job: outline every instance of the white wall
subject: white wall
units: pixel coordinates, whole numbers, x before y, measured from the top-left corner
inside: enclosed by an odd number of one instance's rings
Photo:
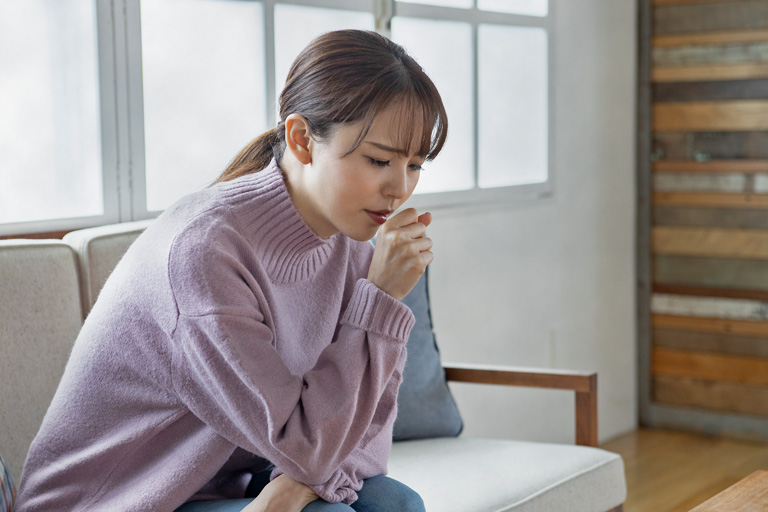
[[[637,420],[634,274],[636,10],[634,0],[552,0],[556,8],[555,60],[555,128],[554,193],[550,198],[494,208],[434,211],[430,235],[434,239],[436,259],[431,268],[430,280],[434,322],[444,361],[595,370],[599,376],[599,439],[605,440],[635,428]],[[573,394],[569,392],[532,390],[451,384],[465,420],[465,435],[567,442],[574,439]]]

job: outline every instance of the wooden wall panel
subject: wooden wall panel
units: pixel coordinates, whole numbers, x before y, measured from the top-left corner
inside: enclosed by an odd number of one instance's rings
[[[733,100],[718,102],[684,102],[656,103],[653,109],[653,130],[658,131],[758,131],[768,130],[768,100]]]
[[[653,189],[658,192],[708,192],[731,193],[753,193],[755,179],[750,176],[734,173],[726,174],[656,173],[653,177]]]
[[[744,0],[652,0],[652,4],[655,6],[682,5],[689,4],[695,4],[718,3],[738,3]]]
[[[745,210],[724,208],[715,208],[679,207],[658,205],[652,209],[652,223],[657,226],[704,227],[723,228],[768,229],[768,214],[758,209]]]
[[[760,64],[768,62],[768,42],[754,43],[718,45],[663,46],[655,47],[652,52],[653,63],[655,67],[666,67],[708,65]]]
[[[768,290],[768,261],[754,260],[740,260],[677,256],[670,256],[656,255],[654,259],[653,274],[654,283],[691,285],[707,287],[717,287],[750,290]]]
[[[652,231],[652,249],[655,255],[682,255],[704,257],[712,257],[746,259],[768,259],[768,231],[707,228],[655,227]]]
[[[759,79],[686,82],[657,83],[653,86],[652,91],[653,96],[657,102],[695,102],[702,101],[758,99],[765,98],[768,90],[768,79]]]
[[[691,160],[746,159],[750,160],[759,159],[768,159],[768,131],[747,131],[745,132],[654,132],[653,137],[653,151],[659,158],[673,160]]]
[[[673,5],[654,9],[653,24],[653,30],[655,35],[681,34],[703,32],[742,30],[747,29],[758,29],[768,27],[768,3],[764,0],[747,0],[738,2],[708,4],[694,3]]]
[[[670,405],[710,412],[762,416],[768,425],[768,0],[653,0],[650,31],[641,32],[650,46],[651,74],[650,101],[651,149],[650,268],[650,346],[649,381],[641,382],[642,395],[666,407],[654,410],[668,419]]]
[[[681,34],[657,36],[653,38],[652,43],[654,47],[704,46],[747,44],[768,42],[768,30],[762,29],[756,29],[754,30],[741,30],[710,32],[706,32],[691,34]]]
[[[729,159],[731,160],[709,160],[705,161],[675,160],[660,160],[653,163],[652,166],[653,172],[696,173],[704,173],[708,174],[719,173],[768,173],[768,160]]]
[[[654,343],[656,347],[684,351],[692,351],[712,353],[718,353],[751,357],[768,358],[768,340],[761,338],[735,335],[719,332],[702,332],[656,328],[653,332]]]
[[[694,317],[674,315],[656,314],[652,314],[652,326],[656,328],[731,335],[747,337],[754,337],[764,339],[768,339],[768,322],[764,321],[741,320],[737,320],[726,318]]]
[[[711,81],[768,78],[768,64],[762,63],[748,63],[746,64],[713,64],[701,66],[679,66],[657,67],[652,70],[652,79],[653,83]]]
[[[758,386],[768,386],[768,359],[749,357],[673,350],[658,347],[653,350],[652,357],[653,375],[658,376],[670,376],[736,383]]]
[[[744,414],[768,415],[768,387],[762,386],[754,386],[725,382],[706,381],[698,379],[658,376],[653,379],[654,395],[657,401],[668,404],[701,408]]]
[[[655,192],[653,195],[653,204],[660,206],[686,206],[720,208],[751,209],[757,209],[764,210],[768,209],[768,195],[762,194],[736,194],[714,193],[664,192]]]

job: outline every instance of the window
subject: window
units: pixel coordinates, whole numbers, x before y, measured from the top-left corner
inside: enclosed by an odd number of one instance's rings
[[[276,100],[293,57],[317,34],[341,28],[378,29],[405,47],[420,62],[442,93],[450,120],[449,138],[441,156],[427,165],[413,201],[428,207],[505,201],[520,195],[535,196],[550,192],[551,112],[550,105],[552,14],[547,0],[214,0],[31,0],[0,3],[0,67],[0,97],[4,114],[0,119],[0,149],[5,163],[0,169],[0,234],[48,231],[153,217],[182,196],[211,183],[241,147],[276,122]]]
[[[101,150],[100,116],[95,7],[92,3],[75,0],[48,1],[42,0],[0,3],[0,150],[0,225],[47,219],[76,218],[93,219],[116,218],[108,208],[103,194]]]

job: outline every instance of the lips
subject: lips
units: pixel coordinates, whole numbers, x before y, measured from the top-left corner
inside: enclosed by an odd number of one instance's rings
[[[371,218],[375,222],[379,224],[385,223],[389,215],[393,212],[389,210],[373,211],[369,210],[365,210],[366,212]]]

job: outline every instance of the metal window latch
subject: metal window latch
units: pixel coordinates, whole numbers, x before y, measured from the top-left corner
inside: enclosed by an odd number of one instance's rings
[[[374,5],[375,27],[376,31],[388,37],[391,37],[391,21],[394,16],[395,6],[395,0],[374,0]]]

